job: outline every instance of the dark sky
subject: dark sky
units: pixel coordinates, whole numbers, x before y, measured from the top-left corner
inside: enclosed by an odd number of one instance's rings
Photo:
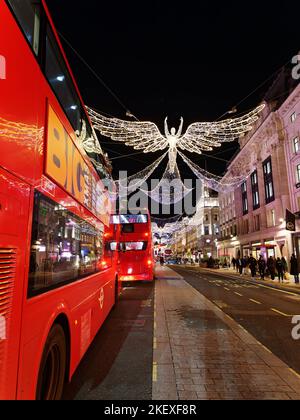
[[[240,101],[300,51],[299,6],[297,1],[264,1],[257,2],[235,1],[177,1],[153,0],[149,1],[57,0],[46,0],[57,28],[139,120],[153,120],[162,130],[164,118],[168,115],[171,123],[178,125],[181,115],[185,120],[185,126],[196,121],[215,120]],[[66,44],[64,44],[70,62],[84,99],[87,104],[116,117],[125,118],[125,111],[78,59]],[[132,159],[118,159],[113,161],[114,169],[130,169],[132,174],[154,161],[159,155],[137,155]],[[212,159],[207,159],[207,167],[211,172],[220,173],[225,170],[225,163],[215,158],[229,159],[233,152],[232,145],[228,144]],[[258,104],[270,82],[240,105],[239,111],[245,111]],[[111,158],[117,157],[119,153],[134,153],[132,149],[111,143],[105,138],[103,148],[108,150]],[[204,168],[205,157],[194,156],[194,160]],[[222,153],[223,149],[232,149],[227,153]]]

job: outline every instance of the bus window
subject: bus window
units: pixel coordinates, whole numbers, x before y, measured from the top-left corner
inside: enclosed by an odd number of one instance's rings
[[[45,74],[53,90],[66,113],[75,131],[81,131],[82,126],[81,115],[81,107],[78,96],[77,96],[64,62],[63,61],[53,34],[49,26],[47,27],[46,45]]]
[[[30,258],[29,295],[31,297],[59,287],[99,272],[102,268],[101,262],[104,254],[104,250],[103,246],[104,236],[103,231],[98,230],[80,218],[41,194],[36,192],[35,201],[32,241]]]
[[[149,242],[122,242],[120,245],[122,252],[139,251],[144,251],[147,249],[148,243]]]
[[[122,225],[122,233],[127,234],[134,233],[134,224],[126,224]]]
[[[18,22],[22,29],[36,56],[38,56],[39,52],[40,30],[40,1],[34,0],[7,0],[12,9],[15,15]]]

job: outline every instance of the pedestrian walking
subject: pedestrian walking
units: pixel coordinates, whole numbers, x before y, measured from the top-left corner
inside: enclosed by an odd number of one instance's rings
[[[249,259],[249,267],[251,272],[251,276],[252,280],[254,280],[256,276],[257,265],[257,261],[253,256],[252,254]]]
[[[238,258],[237,263],[237,271],[240,275],[241,277],[243,274],[243,266],[242,259],[240,258]]]
[[[293,254],[290,261],[291,266],[291,270],[290,274],[294,276],[295,282],[295,284],[299,284],[299,267],[298,260],[295,255],[296,254]]]
[[[268,270],[270,274],[272,280],[275,280],[276,264],[275,259],[271,256],[268,260],[267,264]]]
[[[259,260],[258,263],[259,273],[262,280],[266,279],[265,278],[266,270],[266,262],[263,256],[261,255]]]
[[[284,281],[284,266],[282,260],[283,259],[277,258],[276,264],[276,268],[278,276],[278,280],[283,283]]]
[[[233,256],[232,260],[232,264],[235,271],[236,270],[236,266],[237,262],[235,258]]]
[[[241,273],[245,274],[246,272],[246,268],[248,267],[249,263],[249,258],[247,257],[245,258],[244,256],[242,259],[242,266],[243,272]]]

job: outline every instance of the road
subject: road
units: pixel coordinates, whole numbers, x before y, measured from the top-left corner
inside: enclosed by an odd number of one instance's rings
[[[65,386],[64,400],[152,400],[152,371],[153,349],[153,317],[154,311],[153,306],[154,284],[144,284],[138,283],[136,286],[125,288],[116,307],[107,319],[75,374],[70,385]]]
[[[153,374],[154,298],[154,284],[138,283],[124,289],[118,305],[109,316],[75,374],[71,383],[65,388],[64,399],[95,400],[152,400]],[[274,354],[300,375],[300,341],[294,341],[291,336],[293,315],[300,315],[300,295],[294,293],[277,290],[263,285],[253,284],[245,279],[241,279],[224,275],[190,266],[173,266],[174,270],[183,277],[185,281],[216,305],[243,327]]]
[[[295,293],[281,291],[263,285],[253,284],[245,279],[241,279],[224,275],[190,266],[184,267],[177,266],[172,268],[178,273],[183,276],[186,281],[207,298],[218,306],[228,315],[242,326],[273,353],[298,373],[300,374],[300,341],[293,340],[291,333],[293,327],[291,318],[295,315],[300,315],[300,295]]]

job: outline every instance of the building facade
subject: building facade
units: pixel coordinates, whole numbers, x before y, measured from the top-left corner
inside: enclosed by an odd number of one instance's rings
[[[217,241],[220,237],[220,222],[219,199],[216,193],[205,188],[202,198],[198,202],[196,214],[191,218],[185,218],[181,225],[181,229],[174,234],[174,253],[179,256],[187,258],[202,259],[206,259],[210,257],[217,258]]]
[[[298,216],[298,220],[296,222],[296,232],[292,234],[291,243],[291,252],[297,254],[299,260],[300,258],[300,219],[299,221],[300,211],[300,83],[279,109],[279,114],[282,119],[285,139],[285,158],[288,175],[288,182],[290,198],[290,211]]]
[[[300,211],[300,86],[298,85],[283,103],[271,101],[267,102],[263,113],[251,132],[239,140],[240,150],[228,167],[228,169],[223,181],[228,182],[233,176],[244,175],[244,182],[230,193],[220,193],[221,223],[221,239],[218,243],[218,256],[224,256],[234,257],[254,255],[257,259],[262,254],[266,259],[271,256],[278,257],[284,256],[288,261],[295,249],[300,257],[300,222],[297,226],[298,232],[293,234],[286,230],[286,210],[296,213]]]

